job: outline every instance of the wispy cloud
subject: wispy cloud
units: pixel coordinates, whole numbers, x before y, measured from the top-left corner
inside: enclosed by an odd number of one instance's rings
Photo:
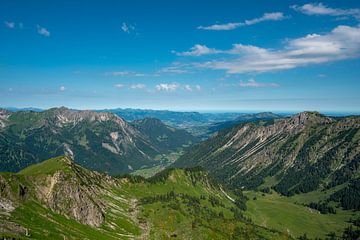
[[[173,92],[177,90],[182,90],[188,92],[199,91],[201,90],[201,86],[200,85],[196,85],[184,84],[184,85],[177,83],[160,83],[162,84],[157,84],[155,87],[156,90],[159,91],[169,92]]]
[[[134,26],[127,23],[123,22],[121,26],[122,31],[126,33],[129,33],[135,30],[135,27]]]
[[[207,30],[223,31],[226,30],[232,30],[240,27],[253,25],[261,22],[268,21],[278,21],[288,18],[281,12],[273,12],[271,13],[264,13],[261,17],[248,20],[246,20],[243,22],[235,22],[223,24],[215,24],[208,26],[199,26],[198,29]]]
[[[11,29],[15,28],[15,22],[10,22],[6,21],[4,22],[6,27]]]
[[[161,91],[172,92],[177,90],[180,86],[178,83],[162,83],[155,86],[155,87],[157,91]]]
[[[200,85],[196,85],[192,86],[188,84],[185,84],[183,87],[184,90],[191,92],[197,90],[195,91],[199,91],[201,90],[201,86]]]
[[[143,77],[148,75],[144,73],[142,73],[132,71],[116,71],[112,72],[105,72],[105,76],[123,77]]]
[[[189,51],[181,52],[172,51],[172,53],[173,53],[179,56],[198,56],[211,54],[220,53],[220,51],[212,48],[208,48],[207,46],[199,44],[194,45]]]
[[[179,67],[172,66],[170,67],[166,67],[159,70],[158,73],[165,73],[180,74],[188,72],[187,70],[179,68]]]
[[[271,71],[290,69],[311,64],[318,64],[336,61],[358,57],[360,53],[360,26],[354,27],[340,25],[327,34],[310,34],[304,37],[291,40],[287,40],[285,45],[278,50],[262,48],[257,46],[238,44],[234,44],[232,49],[226,50],[216,50],[223,53],[220,59],[214,56],[213,60],[202,62],[193,62],[194,67],[225,70],[228,73],[266,72]]]
[[[348,9],[332,8],[325,5],[321,3],[309,3],[301,6],[295,5],[291,5],[293,6],[289,7],[295,10],[304,14],[311,15],[320,15],[339,16],[352,16],[360,20],[360,8]]]
[[[142,89],[146,88],[146,85],[144,84],[132,84],[130,87],[130,89]]]
[[[121,89],[125,87],[125,85],[123,84],[115,84],[114,87],[118,89]]]
[[[23,23],[21,22],[17,23],[12,21],[5,21],[4,23],[7,28],[11,29],[15,29],[15,28],[19,29],[23,29]]]
[[[60,86],[59,90],[63,92],[64,91],[66,90],[65,86]]]
[[[38,34],[48,37],[50,36],[50,32],[45,28],[40,26],[41,25],[37,25],[37,30]]]
[[[193,89],[190,85],[186,84],[185,86],[184,84],[184,89],[188,91],[193,91]]]
[[[275,83],[262,83],[258,82],[254,79],[250,79],[247,81],[240,81],[239,85],[240,87],[249,88],[264,88],[271,87],[269,88],[279,87],[279,84]]]

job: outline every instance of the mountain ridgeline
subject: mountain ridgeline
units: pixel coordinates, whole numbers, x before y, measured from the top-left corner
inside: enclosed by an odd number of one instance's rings
[[[300,193],[305,193],[320,189],[328,189],[352,181],[360,176],[360,117],[354,116],[339,118],[327,117],[316,112],[303,112],[289,118],[266,120],[242,123],[232,128],[223,130],[208,140],[195,146],[177,161],[173,166],[202,166],[220,181],[235,188],[258,189],[264,186],[274,188],[277,192],[288,196]]]
[[[155,156],[168,153],[198,140],[183,130],[179,130],[168,127],[159,121],[153,119],[151,120],[138,121],[132,124],[111,113],[104,112],[82,111],[72,110],[62,107],[39,112],[25,111],[12,112],[5,110],[0,110],[0,171],[16,171],[49,158],[65,154],[73,158],[77,163],[90,169],[106,172],[113,175],[124,173],[156,164]]]
[[[246,122],[252,122],[262,120],[269,120],[278,119],[282,118],[282,116],[271,112],[259,112],[261,113],[242,114],[234,119],[229,121],[220,122],[212,124],[209,128],[209,133],[214,133],[223,129],[233,127],[241,123]]]

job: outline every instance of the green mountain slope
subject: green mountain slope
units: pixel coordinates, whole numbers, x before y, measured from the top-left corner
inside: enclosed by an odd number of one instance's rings
[[[184,134],[182,130],[173,129],[174,137],[179,133],[182,137],[180,141],[171,143],[166,139],[154,143],[153,136],[147,135],[150,131],[141,131],[114,114],[102,112],[79,111],[62,108],[54,108],[43,112],[21,111],[16,112],[0,111],[0,171],[17,171],[25,167],[49,158],[65,154],[72,157],[78,163],[90,169],[106,172],[110,174],[117,174],[129,172],[145,167],[150,167],[157,163],[156,156],[168,153],[195,139],[189,134]],[[161,122],[157,122],[164,130],[165,128]],[[166,131],[161,135],[167,135]]]
[[[158,119],[154,118],[145,118],[138,120],[132,122],[133,126],[141,132],[149,137],[150,142],[154,145],[159,149],[163,151],[170,149],[175,149],[184,146],[188,146],[195,142],[200,141],[185,130],[177,129],[168,126],[163,123]]]
[[[216,179],[235,189],[247,189],[246,194],[249,198],[246,215],[259,225],[276,229],[280,231],[287,231],[294,236],[298,236],[305,232],[312,237],[325,237],[331,230],[339,236],[344,228],[348,226],[350,219],[357,219],[360,215],[360,117],[330,118],[315,112],[304,112],[290,118],[275,120],[243,123],[230,129],[223,130],[210,139],[195,146],[175,162],[174,166],[180,167],[201,166],[208,170]]]
[[[87,170],[75,164],[67,157],[57,157],[29,167],[17,173],[0,173],[0,237],[15,237],[27,239],[166,239],[174,238],[181,239],[290,239],[285,234],[254,225],[243,217],[244,198],[242,194],[227,193],[217,184],[210,179],[205,172],[198,169],[176,170],[167,170],[147,180],[133,176],[117,178],[112,177]]]
[[[241,124],[233,128],[219,132],[216,136],[194,147],[176,162],[174,166],[202,166],[207,169],[219,179],[228,184],[237,187],[244,187],[248,189],[254,189],[267,181],[269,187],[273,187],[279,192],[286,195],[309,192],[321,188],[331,187],[341,184],[359,176],[360,138],[360,117],[350,117],[339,119],[334,119],[312,112],[305,112],[286,119],[254,122]]]

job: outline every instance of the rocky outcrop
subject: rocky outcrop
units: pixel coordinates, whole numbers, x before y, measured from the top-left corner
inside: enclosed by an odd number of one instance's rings
[[[91,172],[81,168],[72,163],[68,157],[64,157],[61,161],[65,161],[68,166],[67,171],[60,170],[51,175],[32,177],[34,178],[36,197],[52,210],[60,214],[65,215],[87,225],[96,226],[100,226],[104,220],[104,213],[106,206],[104,202],[99,197],[102,193],[102,188],[98,187],[107,183],[102,180],[102,175],[95,172]]]
[[[7,120],[10,114],[10,112],[5,109],[0,109],[0,128],[3,128],[7,125],[7,121],[9,120]]]

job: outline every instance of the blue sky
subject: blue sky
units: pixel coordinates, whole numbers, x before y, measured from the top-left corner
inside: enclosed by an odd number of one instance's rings
[[[57,106],[65,106],[81,109],[92,109],[126,107],[179,110],[256,111],[300,111],[304,110],[360,112],[360,24],[360,1],[324,1],[320,2],[271,0],[235,1],[115,1],[79,1],[1,0],[0,5],[0,106],[47,108]]]

